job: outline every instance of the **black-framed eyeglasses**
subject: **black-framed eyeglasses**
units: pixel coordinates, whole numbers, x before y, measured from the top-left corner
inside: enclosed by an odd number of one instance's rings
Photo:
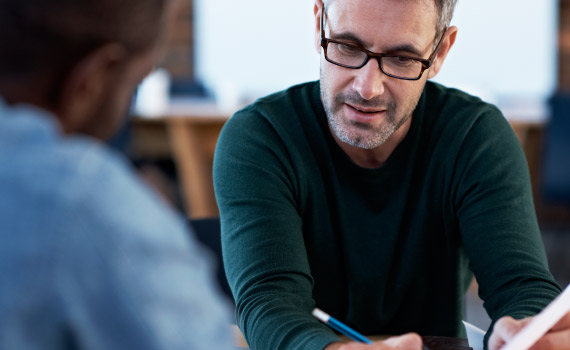
[[[385,53],[376,53],[368,50],[359,45],[353,44],[331,39],[325,37],[324,23],[325,11],[324,3],[321,15],[321,45],[324,51],[325,59],[329,62],[342,67],[353,69],[359,69],[366,65],[371,58],[376,59],[379,65],[380,70],[385,74],[393,78],[407,80],[419,80],[426,69],[430,68],[442,43],[448,28],[444,29],[441,37],[433,52],[428,59],[424,59],[410,56]]]

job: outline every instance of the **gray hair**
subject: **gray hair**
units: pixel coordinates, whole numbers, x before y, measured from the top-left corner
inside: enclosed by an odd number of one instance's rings
[[[452,18],[457,0],[434,0],[434,1],[438,16],[436,27],[436,42],[439,41],[440,36],[442,35],[444,30],[449,26]]]

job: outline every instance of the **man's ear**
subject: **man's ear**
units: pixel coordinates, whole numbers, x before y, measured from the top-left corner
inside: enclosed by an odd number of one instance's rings
[[[323,6],[323,0],[315,0],[314,10],[315,22],[315,48],[316,50],[319,54],[320,56],[321,51],[320,38],[321,30],[320,26]]]
[[[112,84],[116,84],[117,73],[125,62],[128,55],[126,49],[122,46],[118,44],[106,44],[93,51],[81,59],[70,71],[62,84],[61,91],[56,112],[60,119],[64,132],[69,133],[82,129],[82,126],[90,122],[88,119],[92,114],[91,112],[96,109],[106,91]]]
[[[445,59],[449,51],[453,45],[455,41],[458,30],[456,26],[450,26],[447,30],[445,37],[435,58],[432,65],[429,70],[428,78],[432,78],[436,76],[440,70]]]

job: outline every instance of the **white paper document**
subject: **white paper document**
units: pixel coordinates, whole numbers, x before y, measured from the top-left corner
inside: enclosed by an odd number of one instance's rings
[[[486,332],[479,328],[465,321],[462,321],[465,327],[469,346],[474,350],[483,350],[484,346],[484,337]]]

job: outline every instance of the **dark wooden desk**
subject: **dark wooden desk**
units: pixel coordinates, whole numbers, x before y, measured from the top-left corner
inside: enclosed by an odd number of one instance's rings
[[[171,156],[176,164],[188,216],[192,218],[205,218],[219,216],[213,188],[212,173],[213,157],[218,136],[224,124],[230,117],[231,113],[222,111],[211,102],[198,100],[180,100],[172,105],[163,115],[150,118],[133,117],[133,142],[130,153],[139,156],[143,154],[154,156]]]
[[[473,348],[469,347],[467,339],[460,338],[438,337],[431,336],[427,337],[422,337],[425,347],[429,350],[470,350]]]
[[[424,344],[426,350],[471,350],[472,348],[468,346],[468,342],[467,339],[445,337],[428,336],[422,337]],[[234,336],[234,340],[235,346],[239,349],[249,349],[247,344],[239,328],[235,324],[232,327],[232,332]],[[381,340],[387,338],[384,336],[373,336],[368,338],[372,339],[370,340],[376,341]]]

